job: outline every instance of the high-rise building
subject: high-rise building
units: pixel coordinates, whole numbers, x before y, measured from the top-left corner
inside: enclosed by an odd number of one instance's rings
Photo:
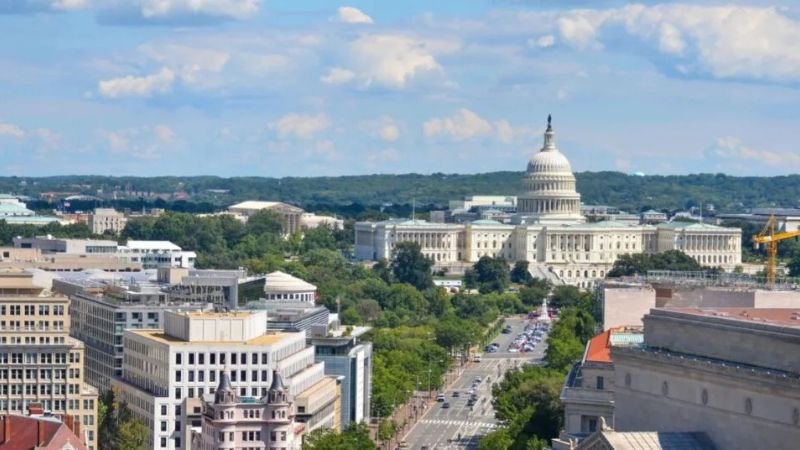
[[[97,449],[97,390],[84,383],[84,346],[82,342],[70,336],[69,300],[63,296],[14,296],[6,294],[0,296],[0,412],[8,414],[24,414],[32,403],[40,404],[44,412],[71,417],[81,423],[85,441],[89,450]]]
[[[279,373],[273,370],[272,382],[267,394],[261,398],[247,397],[240,397],[232,386],[229,374],[224,371],[214,394],[206,394],[202,400],[202,431],[193,435],[192,450],[216,450],[222,448],[256,448],[292,450],[300,450],[304,426],[295,421],[295,413],[291,396]]]
[[[322,427],[335,427],[338,421],[336,415],[337,385],[324,375],[324,363],[314,362],[314,349],[306,344],[305,333],[267,333],[267,312],[195,312],[179,313],[168,311],[164,314],[163,329],[126,330],[123,341],[124,353],[122,377],[111,382],[121,390],[122,398],[129,406],[134,416],[143,420],[152,431],[149,440],[153,449],[182,450],[190,447],[187,427],[201,427],[201,420],[196,414],[203,409],[199,401],[204,395],[215,392],[223,372],[229,372],[231,388],[241,397],[267,397],[275,369],[281,374],[288,388],[288,393],[299,405],[303,398],[304,409],[296,411],[298,417],[303,413],[307,431]]]

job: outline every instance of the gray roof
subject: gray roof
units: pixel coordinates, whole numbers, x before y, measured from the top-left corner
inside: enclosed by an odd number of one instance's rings
[[[273,377],[271,385],[269,391],[282,391],[287,389],[280,374],[277,370],[273,370]]]
[[[603,430],[596,435],[585,440],[582,444],[597,443],[598,440],[605,443],[608,448],[616,450],[712,450],[716,448],[705,433],[697,432],[619,432],[612,430]],[[580,445],[579,449],[590,447]]]

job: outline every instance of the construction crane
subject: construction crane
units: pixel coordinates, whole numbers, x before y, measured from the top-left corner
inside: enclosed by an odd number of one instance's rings
[[[769,285],[774,285],[776,278],[777,256],[777,247],[779,242],[791,238],[800,236],[800,230],[790,231],[780,231],[776,233],[775,229],[777,221],[772,214],[759,234],[752,236],[755,248],[758,248],[759,244],[765,244],[767,253],[766,280]]]

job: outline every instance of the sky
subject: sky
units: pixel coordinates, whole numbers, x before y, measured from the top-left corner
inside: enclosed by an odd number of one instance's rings
[[[721,173],[764,176],[800,172],[800,50],[800,4],[797,0],[755,1],[628,2],[599,0],[385,0],[336,2],[332,0],[0,0],[0,174],[24,176],[75,174],[117,175],[324,176],[382,173],[472,173],[524,169],[528,158],[540,148],[547,115],[552,114],[558,145],[577,171],[613,170],[650,174]]]

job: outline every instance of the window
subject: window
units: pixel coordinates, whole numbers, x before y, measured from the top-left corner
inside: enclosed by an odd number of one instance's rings
[[[160,409],[161,411],[161,415],[163,416],[167,415],[167,405],[163,404],[165,405],[161,405]]]
[[[175,362],[177,365],[181,365],[182,363],[182,354],[180,353],[176,353],[175,356]]]
[[[180,400],[182,399],[182,392],[181,388],[176,388],[175,391],[175,397],[173,398]]]
[[[595,418],[591,418],[593,419],[589,419],[588,424],[589,432],[592,433],[596,432],[597,428],[597,419]]]
[[[195,353],[192,352],[188,354],[188,362],[190,365],[194,365],[195,363]]]
[[[180,370],[176,370],[175,373],[175,381],[177,382],[181,382],[182,380],[182,371]]]
[[[599,390],[604,390],[604,377],[600,376],[599,375],[596,379],[596,388]]]
[[[210,353],[209,356],[209,363],[213,365],[214,364],[216,364],[216,353]]]

